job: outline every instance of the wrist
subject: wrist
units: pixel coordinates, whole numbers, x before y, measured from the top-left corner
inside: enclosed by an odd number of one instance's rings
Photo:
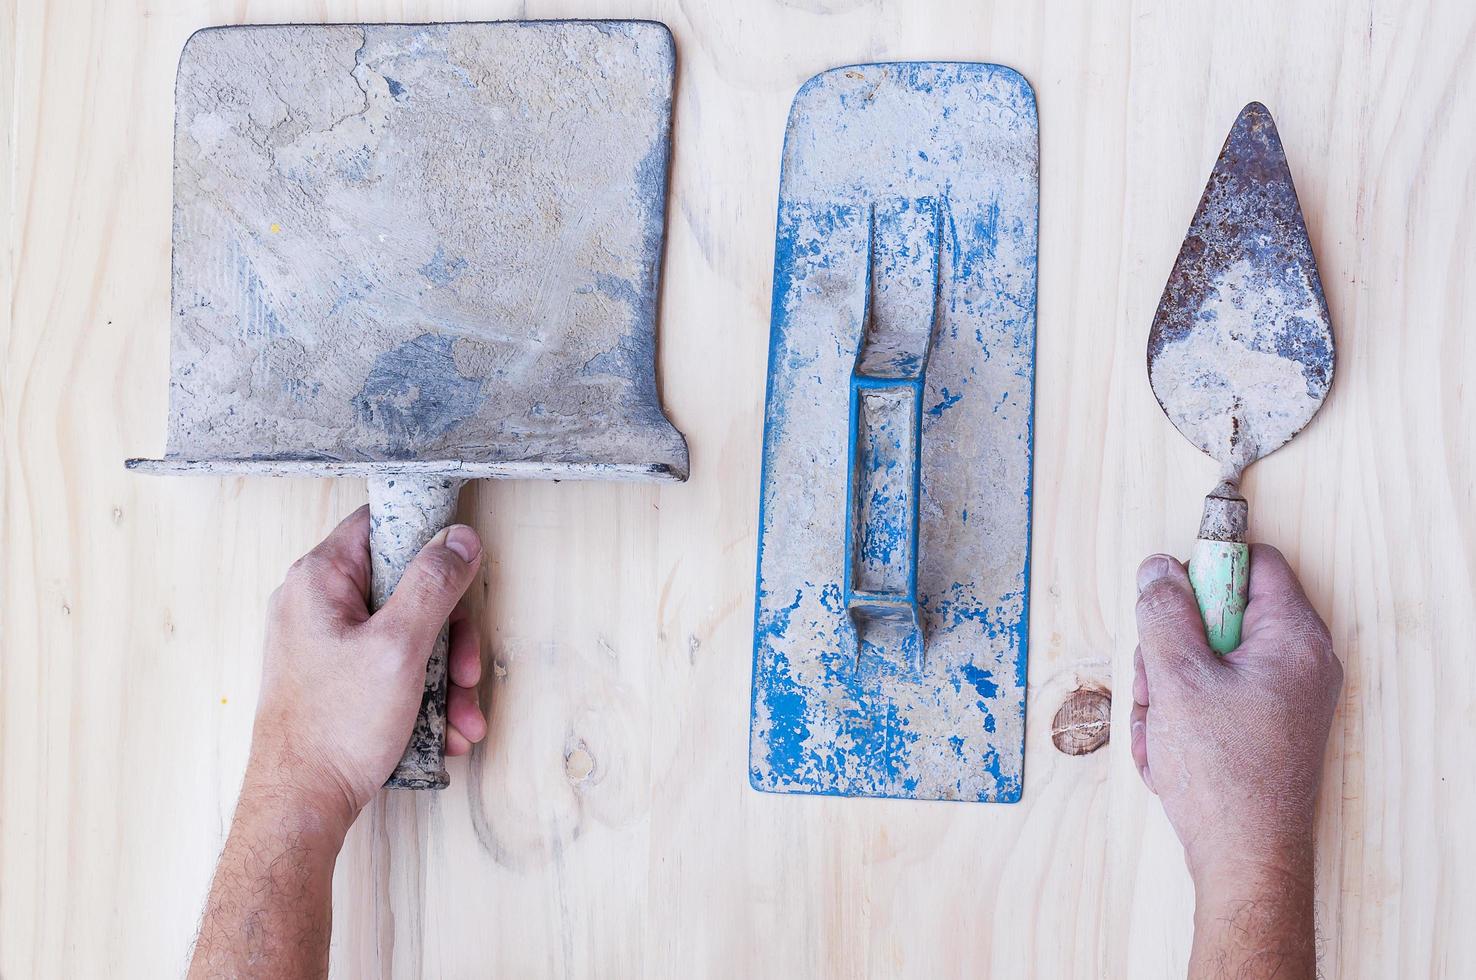
[[[1304,854],[1292,853],[1271,859],[1250,856],[1231,865],[1214,865],[1195,876],[1196,895],[1194,940],[1189,976],[1310,977],[1316,976],[1313,910],[1313,873],[1310,844]]]
[[[259,738],[253,746],[242,788],[241,800],[286,832],[322,840],[340,846],[361,807],[331,775],[310,764],[282,744],[264,745]]]
[[[1252,797],[1234,805],[1221,801],[1221,808],[1211,817],[1202,816],[1177,828],[1185,848],[1186,863],[1198,891],[1254,887],[1263,882],[1285,881],[1288,877],[1304,877],[1310,882],[1313,866],[1314,819],[1311,806],[1258,806]]]
[[[248,768],[238,806],[238,821],[247,814],[259,830],[330,846],[336,851],[342,844],[357,813],[346,804],[342,797],[315,791]]]
[[[1195,887],[1198,908],[1203,910],[1250,902],[1276,904],[1305,901],[1310,904],[1314,885],[1314,867],[1312,838],[1310,832],[1301,834],[1265,838],[1199,861],[1191,860],[1190,871]]]

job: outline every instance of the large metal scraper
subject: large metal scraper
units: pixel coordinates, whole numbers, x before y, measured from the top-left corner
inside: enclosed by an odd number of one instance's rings
[[[660,409],[654,370],[655,316],[663,236],[674,56],[671,34],[660,24],[630,20],[443,24],[234,27],[201,31],[188,41],[179,65],[176,105],[171,398],[168,451],[162,460],[130,460],[139,470],[367,477],[369,484],[374,605],[386,600],[411,556],[453,517],[458,489],[471,477],[684,480],[689,466],[685,442]],[[405,756],[388,786],[444,787],[445,630],[428,666],[422,710]]]
[[[1182,434],[1221,465],[1221,482],[1206,500],[1199,537],[1191,556],[1189,572],[1205,622],[1209,644],[1220,653],[1229,652],[1239,644],[1249,579],[1248,506],[1238,487],[1244,467],[1284,445],[1311,420],[1327,394],[1333,376],[1334,342],[1323,290],[1283,147],[1269,110],[1255,102],[1242,109],[1217,160],[1153,320],[1147,358],[1150,383],[1164,411]]]
[[[1019,800],[1022,787],[1027,635],[1038,187],[1036,106],[1029,84],[1008,67],[967,63],[856,64],[811,78],[795,99],[786,132],[779,198],[760,517],[750,760],[751,785],[765,791],[1001,802]]]

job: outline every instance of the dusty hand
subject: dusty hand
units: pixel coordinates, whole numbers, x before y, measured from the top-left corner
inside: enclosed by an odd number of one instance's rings
[[[405,749],[420,705],[428,656],[442,624],[450,617],[447,755],[465,754],[487,731],[475,694],[481,671],[477,631],[460,600],[476,576],[482,550],[474,530],[459,524],[437,534],[410,564],[389,602],[371,617],[367,604],[370,576],[367,506],[347,517],[324,541],[293,565],[270,601],[262,682],[246,788],[263,787],[304,800],[346,826],[388,778]]]
[[[1184,846],[1190,870],[1200,888],[1267,871],[1310,876],[1313,804],[1342,675],[1326,626],[1310,604],[1283,556],[1274,548],[1258,544],[1252,548],[1250,594],[1241,646],[1222,658],[1211,652],[1186,573],[1179,561],[1153,555],[1139,568],[1137,614],[1139,632],[1131,720],[1131,754],[1149,788],[1159,795],[1167,815]]]

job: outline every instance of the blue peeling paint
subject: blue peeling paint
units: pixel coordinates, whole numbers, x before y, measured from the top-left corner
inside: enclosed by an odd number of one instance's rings
[[[586,376],[608,375],[619,378],[638,391],[649,387],[650,401],[631,406],[626,411],[645,421],[654,421],[655,417],[662,417],[654,386],[655,332],[653,327],[624,334],[609,348],[591,358],[581,366],[580,373]],[[645,317],[651,317],[654,324],[654,295],[630,280],[607,274],[598,274],[593,291],[626,308],[628,322],[639,323]]]
[[[839,583],[828,583],[819,591],[819,601],[825,610],[832,613],[840,613],[844,608],[844,602]]]
[[[963,398],[962,394],[955,394],[951,393],[945,385],[941,390],[943,398],[927,410],[927,414],[934,417],[939,417],[949,408],[958,403]]]
[[[964,677],[979,695],[981,704],[985,704],[998,695],[998,685],[992,680],[992,672],[977,667],[971,663],[965,663],[961,668]]]
[[[317,396],[322,387],[322,383],[317,381],[308,382],[300,378],[283,377],[279,382],[282,391],[294,401],[300,403],[304,403]]]
[[[955,234],[955,241],[959,241],[963,248],[958,252],[960,269],[959,274],[964,277],[973,277],[981,267],[995,260],[998,241],[999,204],[996,200],[991,202],[973,217],[970,233],[965,241],[960,241]]]
[[[767,668],[772,682],[767,685],[764,695],[765,708],[774,722],[770,730],[770,758],[778,766],[797,768],[802,762],[810,732],[804,723],[805,695],[792,676],[787,660],[782,654],[777,654]],[[761,620],[756,626],[758,634],[781,635],[787,629],[791,617],[800,605],[802,594],[796,593],[793,602]],[[751,772],[755,787],[762,789],[774,787],[759,785],[760,773]]]

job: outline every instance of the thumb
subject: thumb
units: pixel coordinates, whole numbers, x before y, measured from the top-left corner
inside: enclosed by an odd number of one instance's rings
[[[1214,655],[1208,646],[1202,618],[1185,568],[1178,560],[1166,555],[1154,555],[1145,560],[1138,570],[1137,581],[1139,592],[1136,609],[1140,646],[1150,689],[1155,675],[1166,671],[1176,673],[1214,660]]]
[[[482,556],[480,540],[473,529],[464,525],[452,525],[439,532],[425,545],[407,567],[394,591],[381,609],[370,619],[373,627],[387,630],[416,649],[428,653],[442,627],[476,576]]]

